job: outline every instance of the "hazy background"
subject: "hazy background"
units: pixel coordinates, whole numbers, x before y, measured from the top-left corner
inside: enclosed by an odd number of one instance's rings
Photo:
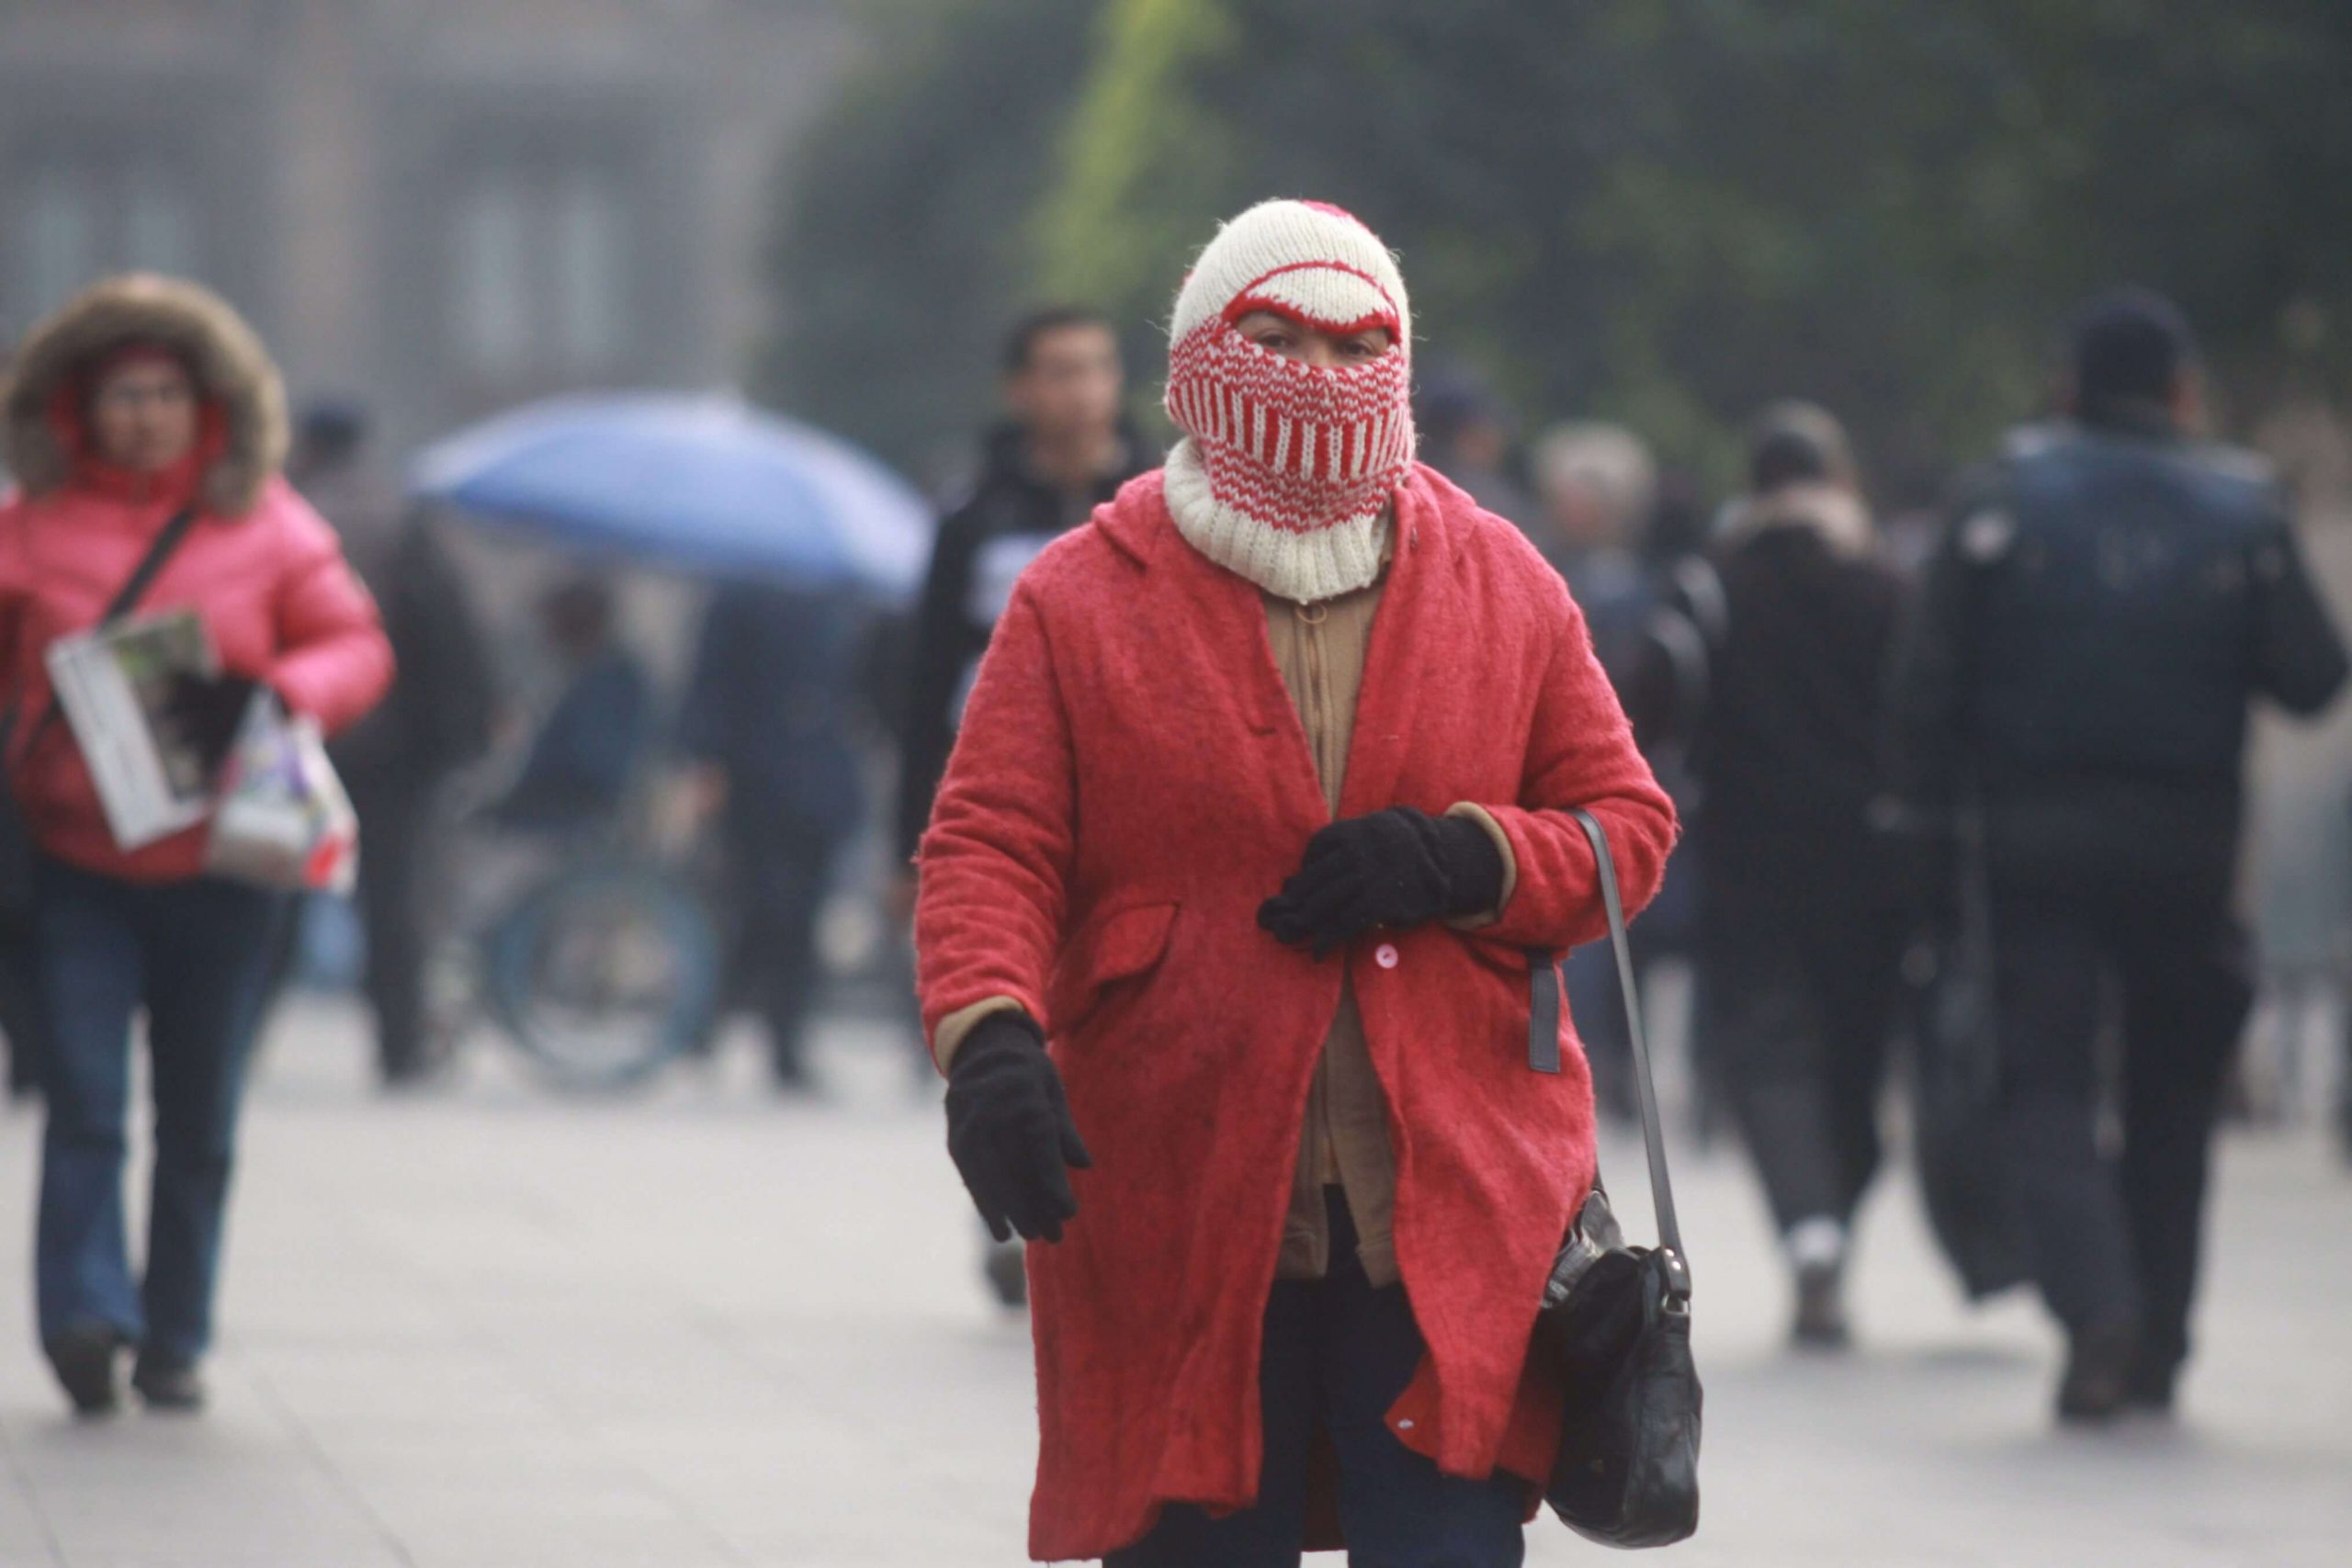
[[[2294,484],[2320,571],[2352,604],[2352,5],[2329,0],[1617,0],[1602,6],[1475,0],[0,0],[0,344],[94,276],[131,265],[189,274],[220,288],[262,328],[300,399],[336,393],[374,411],[386,468],[422,442],[518,401],[574,389],[732,387],[856,440],[943,493],[969,472],[1007,320],[1035,303],[1075,299],[1108,308],[1130,347],[1137,421],[1156,441],[1160,322],[1185,261],[1220,217],[1269,194],[1316,196],[1352,208],[1404,254],[1423,361],[1487,379],[1530,433],[1561,417],[1623,419],[1706,493],[1733,478],[1739,420],[1769,397],[1812,396],[1849,421],[1883,515],[1931,507],[1955,471],[2044,399],[2052,348],[2072,301],[2123,278],[2175,293],[2205,334],[2220,432],[2263,445]],[[2326,948],[2352,908],[2352,716],[2322,730],[2265,736],[2256,832],[2266,941],[2308,956]],[[692,586],[637,574],[622,586],[638,638],[661,668],[676,665]],[[478,586],[492,620],[514,623],[540,572],[484,557]]]

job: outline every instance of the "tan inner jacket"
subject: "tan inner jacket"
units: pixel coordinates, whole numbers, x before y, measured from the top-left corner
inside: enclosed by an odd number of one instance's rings
[[[1278,1279],[1310,1280],[1323,1278],[1330,1264],[1330,1236],[1324,1190],[1332,1184],[1342,1187],[1359,1235],[1358,1255],[1371,1285],[1385,1286],[1399,1280],[1393,1237],[1396,1176],[1385,1096],[1373,1066],[1353,986],[1348,982],[1324,1043],[1311,1086],[1277,1269]],[[1386,581],[1383,578],[1355,592],[1307,606],[1264,593],[1272,655],[1302,723],[1328,805],[1337,815],[1374,622]],[[1020,1007],[1012,998],[991,998],[942,1020],[934,1033],[934,1053],[944,1068],[971,1028],[989,1013]],[[1516,879],[1512,852],[1499,824],[1476,806],[1464,804],[1447,813],[1479,820],[1504,857],[1502,904],[1507,904]],[[1467,928],[1491,922],[1498,910],[1456,923]]]
[[[1388,1132],[1388,1106],[1371,1058],[1352,982],[1346,982],[1311,1085],[1277,1271],[1279,1279],[1308,1280],[1323,1278],[1331,1263],[1326,1187],[1342,1187],[1359,1235],[1358,1256],[1370,1284],[1378,1287],[1398,1282],[1393,1228],[1396,1173]],[[1269,593],[1264,596],[1272,657],[1298,713],[1329,806],[1338,814],[1371,636],[1385,578],[1360,591],[1313,605],[1300,605]],[[1456,805],[1450,813],[1478,819],[1500,852],[1505,870],[1501,902],[1507,902],[1515,878],[1510,847],[1498,824],[1475,806]],[[1491,922],[1495,910],[1460,923],[1472,926]]]
[[[1277,1268],[1279,1279],[1321,1279],[1329,1268],[1330,1237],[1324,1188],[1341,1185],[1359,1234],[1359,1258],[1372,1285],[1394,1284],[1398,1277],[1392,1235],[1396,1171],[1387,1130],[1387,1102],[1372,1064],[1352,983],[1347,981],[1315,1071]],[[1314,605],[1300,605],[1265,594],[1272,657],[1301,719],[1329,806],[1337,814],[1373,624],[1385,584],[1385,576],[1363,590]]]

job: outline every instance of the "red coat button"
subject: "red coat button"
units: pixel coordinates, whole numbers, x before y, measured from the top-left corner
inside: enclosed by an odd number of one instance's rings
[[[1384,969],[1396,969],[1401,958],[1397,950],[1393,944],[1383,942],[1375,951],[1374,955],[1377,964]]]

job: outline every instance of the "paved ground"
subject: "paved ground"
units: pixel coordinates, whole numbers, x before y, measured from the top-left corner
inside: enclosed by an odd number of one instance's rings
[[[1025,1331],[989,1307],[974,1276],[974,1235],[941,1147],[935,1111],[878,1041],[842,1030],[825,1043],[831,1106],[779,1107],[760,1093],[746,1059],[628,1103],[563,1103],[482,1061],[452,1094],[386,1105],[366,1095],[349,1019],[311,1003],[282,1026],[253,1105],[212,1416],[68,1420],[34,1355],[21,1278],[0,1302],[0,1565],[88,1568],[705,1568],[993,1564],[1019,1562],[1031,1441]],[[2025,1303],[1964,1314],[1925,1251],[1908,1191],[1888,1190],[1871,1215],[1860,1302],[1868,1348],[1842,1364],[1792,1359],[1775,1343],[1782,1307],[1754,1200],[1728,1158],[1683,1160],[1709,1398],[1706,1527],[1676,1558],[1694,1568],[1916,1564],[2294,1568],[2346,1562],[2352,1500],[2352,1181],[2301,1137],[2233,1145],[2222,1189],[2208,1341],[2181,1427],[2070,1438],[2045,1428],[2046,1337]],[[38,1122],[21,1111],[0,1120],[0,1259],[26,1256]],[[1600,1553],[1540,1525],[1532,1562],[1592,1562]]]

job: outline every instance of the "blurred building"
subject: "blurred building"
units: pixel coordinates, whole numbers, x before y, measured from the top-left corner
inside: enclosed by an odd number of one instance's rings
[[[0,0],[0,339],[96,276],[130,265],[187,274],[216,286],[250,314],[281,357],[295,392],[334,388],[368,399],[397,447],[516,400],[585,386],[726,384],[760,324],[753,276],[780,157],[848,60],[854,38],[837,0]]]

